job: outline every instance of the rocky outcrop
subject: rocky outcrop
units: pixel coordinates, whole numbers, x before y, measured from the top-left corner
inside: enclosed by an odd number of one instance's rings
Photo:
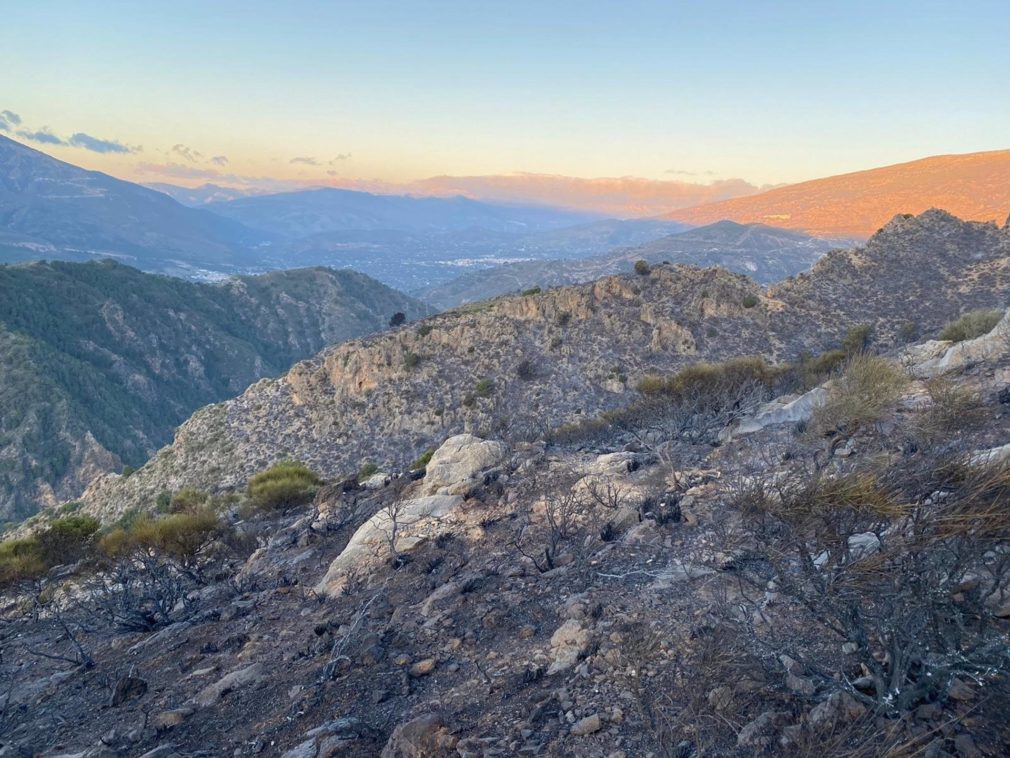
[[[450,437],[434,452],[426,468],[422,492],[427,495],[441,494],[446,495],[465,494],[459,491],[471,485],[475,476],[502,463],[507,453],[506,446],[502,442],[482,440],[469,433]]]
[[[720,441],[727,442],[735,437],[756,432],[769,426],[807,421],[811,418],[815,410],[826,402],[829,391],[823,387],[817,387],[799,396],[790,395],[778,398],[762,406],[753,414],[735,422],[722,431],[719,436]]]
[[[338,345],[294,367],[282,378],[260,382],[236,399],[200,412],[180,428],[175,441],[130,478],[108,477],[96,483],[85,497],[85,510],[111,519],[132,507],[151,507],[160,492],[188,486],[217,491],[241,490],[252,475],[280,458],[298,458],[329,480],[340,480],[370,461],[388,470],[406,466],[433,444],[457,434],[485,434],[498,429],[518,439],[543,437],[549,430],[591,419],[636,400],[635,382],[645,374],[671,372],[700,360],[717,361],[734,356],[759,354],[774,362],[835,348],[851,327],[869,323],[876,346],[884,349],[907,341],[909,333],[932,334],[967,308],[1005,306],[1010,290],[1010,231],[988,224],[962,222],[938,210],[895,220],[862,248],[830,253],[810,272],[763,291],[745,277],[720,270],[656,265],[649,274],[611,277],[589,284],[467,306],[415,325]],[[770,407],[760,423],[786,423],[791,417],[801,420],[818,398],[815,393],[788,407]]]
[[[1010,353],[1010,308],[1003,317],[989,333],[976,338],[956,343],[934,340],[916,346],[905,353],[905,360],[910,363],[913,375],[922,379],[928,379],[963,369],[968,366],[982,361],[999,359]]]

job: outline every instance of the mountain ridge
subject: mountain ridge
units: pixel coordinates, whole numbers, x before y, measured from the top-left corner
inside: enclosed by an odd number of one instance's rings
[[[704,224],[726,219],[744,223],[764,223],[823,236],[850,236],[867,238],[896,214],[905,213],[917,214],[934,207],[941,207],[966,220],[1003,222],[1010,213],[1010,149],[974,153],[942,155],[792,184],[757,194],[674,211],[662,217],[694,224]]]
[[[144,273],[111,261],[85,264],[50,262],[0,266],[0,366],[5,378],[0,393],[0,518],[26,516],[39,504],[75,499],[99,471],[119,471],[125,463],[139,466],[151,452],[169,441],[174,428],[201,405],[238,394],[256,379],[277,374],[329,343],[385,327],[396,311],[413,318],[425,313],[425,306],[358,273],[319,269],[293,270],[206,284]]]
[[[129,480],[112,477],[96,480],[85,499],[87,509],[106,514],[151,501],[161,490],[187,486],[240,488],[251,475],[280,457],[300,457],[328,478],[349,474],[365,463],[403,465],[435,441],[458,432],[494,432],[496,423],[524,427],[535,437],[553,428],[590,419],[633,400],[636,380],[652,372],[668,372],[696,362],[757,353],[771,360],[791,360],[837,347],[849,328],[869,324],[879,346],[897,345],[911,338],[910,320],[918,334],[930,334],[968,308],[1005,307],[1010,291],[1010,227],[961,220],[939,210],[913,217],[897,217],[865,247],[833,252],[810,272],[765,289],[740,274],[685,266],[656,266],[649,274],[608,277],[595,282],[465,306],[414,325],[336,346],[296,365],[280,379],[258,383],[233,401],[203,409],[178,430],[174,447],[166,448]],[[222,434],[212,457],[226,469],[211,472],[200,462],[208,450],[199,443],[211,428]],[[908,291],[910,297],[894,300],[894,291]],[[281,442],[271,430],[279,427],[286,431]]]

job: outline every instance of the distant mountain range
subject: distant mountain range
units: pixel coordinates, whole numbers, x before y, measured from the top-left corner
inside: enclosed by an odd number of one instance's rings
[[[166,183],[153,182],[142,185],[170,196],[181,204],[192,207],[200,207],[210,203],[227,201],[258,194],[268,194],[264,191],[221,186],[212,183],[208,183],[192,188]]]
[[[173,429],[201,405],[234,396],[260,378],[276,375],[326,345],[385,328],[397,311],[412,319],[426,312],[423,305],[359,273],[319,269],[294,270],[232,279],[212,285],[147,274],[111,261],[85,264],[57,262],[0,267],[0,520],[23,517],[41,504],[74,499],[93,475],[143,462],[154,450],[170,441]]]
[[[245,250],[262,240],[262,235],[219,215],[184,207],[162,193],[97,172],[80,169],[0,135],[0,263],[43,258],[83,261],[105,258],[115,258],[144,269],[190,275],[207,270],[222,272],[241,270],[246,263]]]
[[[691,224],[706,224],[725,219],[746,223],[763,223],[823,236],[868,237],[897,214],[906,213],[917,214],[934,207],[941,208],[967,220],[1004,222],[1010,214],[1010,149],[967,154],[936,156],[890,166],[809,181],[774,189],[758,194],[697,206],[668,213],[663,217]]]
[[[413,292],[417,297],[439,308],[451,308],[465,303],[539,287],[544,288],[587,282],[608,275],[629,272],[638,259],[653,264],[664,262],[702,266],[716,266],[747,275],[762,284],[772,283],[807,270],[827,251],[840,246],[838,242],[811,237],[801,233],[757,224],[741,225],[727,220],[708,226],[681,232],[633,247],[621,247],[603,255],[573,260],[544,260],[520,262],[466,273],[448,282]]]
[[[490,204],[456,196],[447,198],[384,195],[330,188],[248,197],[208,205],[209,209],[224,217],[271,235],[295,238],[330,232],[392,230],[416,232],[440,232],[479,229],[498,232],[526,233],[560,228],[597,219],[600,215],[543,206]]]

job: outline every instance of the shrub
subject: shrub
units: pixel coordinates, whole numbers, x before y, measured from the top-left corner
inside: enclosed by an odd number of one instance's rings
[[[0,541],[0,588],[40,576],[49,570],[41,556],[41,550],[37,540],[33,538]]]
[[[638,383],[636,388],[642,395],[661,395],[667,391],[667,379],[661,375],[655,374],[649,374],[642,378]]]
[[[759,304],[759,299],[756,295],[748,294],[742,299],[741,303],[742,307],[746,309],[750,309],[754,307]]]
[[[833,374],[844,364],[848,356],[844,350],[838,349],[824,352],[816,356],[805,356],[800,359],[798,366],[803,385],[808,388],[816,386]]]
[[[417,335],[422,338],[428,336],[432,332],[434,327],[430,324],[425,323],[420,325],[417,329]]]
[[[528,359],[522,359],[517,366],[516,372],[519,379],[525,381],[530,381],[536,378],[536,369],[532,362]]]
[[[839,431],[850,432],[863,425],[875,422],[897,401],[909,382],[909,378],[899,366],[880,356],[858,353],[850,358],[842,376],[837,379],[824,405],[815,411],[812,428],[823,434]]]
[[[864,350],[868,347],[872,330],[872,326],[868,324],[861,324],[848,329],[841,343],[842,350],[848,355],[852,355],[856,353]]]
[[[263,509],[282,509],[301,505],[311,500],[322,484],[322,480],[301,462],[295,461],[282,461],[257,474],[250,479],[248,486],[248,494],[253,503]]]
[[[156,496],[155,507],[156,511],[160,513],[167,513],[171,507],[172,493],[167,490],[163,490]]]
[[[186,488],[173,495],[170,499],[168,510],[172,513],[194,512],[207,507],[210,497],[207,493],[191,488]]]
[[[639,259],[635,262],[634,266],[634,270],[636,274],[644,276],[651,273],[651,268],[647,261]]]
[[[489,378],[483,378],[475,385],[474,393],[477,397],[484,398],[490,397],[493,393],[495,389],[495,385],[493,380]]]
[[[128,478],[136,472],[136,468],[132,466],[127,465],[122,469],[121,476],[124,478]]]
[[[1003,316],[1003,312],[999,310],[987,310],[983,309],[969,312],[964,314],[956,320],[947,324],[938,335],[938,339],[958,342],[976,338],[988,333],[997,325]]]
[[[126,552],[138,549],[159,553],[183,561],[193,558],[221,533],[221,524],[217,516],[209,508],[191,513],[178,513],[155,519],[143,516],[121,535],[117,536],[115,531],[105,536],[99,546],[109,557],[121,557]]]
[[[369,462],[362,465],[357,475],[357,481],[362,482],[378,472],[378,466],[374,463]]]
[[[781,374],[781,370],[768,365],[761,357],[742,357],[732,359],[719,363],[698,363],[685,368],[671,376],[648,375],[639,381],[638,388],[640,393],[653,396],[662,395],[674,400],[680,400],[689,396],[706,395],[716,396],[724,392],[753,382],[770,387]]]
[[[423,453],[410,465],[409,470],[416,471],[426,468],[432,457],[435,451],[435,447],[430,447]]]
[[[926,382],[926,390],[930,401],[928,407],[921,413],[916,421],[914,430],[921,441],[934,445],[955,444],[962,430],[981,423],[986,409],[979,396],[964,389],[949,379],[939,376]]]
[[[404,355],[404,367],[410,369],[416,367],[420,361],[420,356],[413,352],[408,351]]]
[[[93,542],[94,535],[98,532],[100,525],[96,518],[86,515],[72,515],[52,521],[47,528],[39,532],[36,538],[39,546],[39,555],[43,562],[50,567],[61,564],[74,562],[83,557]]]
[[[533,296],[541,293],[542,291],[539,286],[536,286],[522,291],[522,296]]]
[[[389,321],[389,326],[394,328],[403,325],[406,321],[406,317],[404,313],[400,312],[395,312],[392,316]]]
[[[563,311],[558,314],[556,320],[557,325],[561,327],[565,327],[570,323],[571,317],[571,313],[567,311]]]

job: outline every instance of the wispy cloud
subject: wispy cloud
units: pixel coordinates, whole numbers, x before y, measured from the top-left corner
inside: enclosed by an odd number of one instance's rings
[[[19,115],[9,110],[0,111],[0,131],[9,132],[15,127],[20,126],[22,120]]]
[[[79,132],[70,137],[69,142],[70,146],[79,147],[94,152],[103,154],[114,153],[127,154],[140,152],[142,148],[128,146],[113,140],[107,140],[94,137],[85,133]]]
[[[19,130],[17,134],[25,139],[42,144],[64,146],[68,144],[67,142],[52,132],[49,128],[45,126],[37,130],[32,131],[27,129]]]
[[[321,165],[317,158],[311,157],[294,157],[288,162],[291,164],[301,164],[311,166],[317,166]]]
[[[340,162],[348,160],[352,157],[352,153],[341,153],[329,161],[328,165],[332,166]]]
[[[218,166],[224,166],[229,163],[229,159],[223,155],[218,155],[220,156],[215,156],[210,159],[211,163]]]
[[[714,176],[715,172],[710,170],[699,172],[676,169],[667,169],[664,173],[668,175],[673,175],[691,177],[699,177],[703,176],[708,177]]]
[[[191,163],[198,163],[203,157],[202,153],[183,144],[176,144],[171,148],[171,152],[188,161]]]

